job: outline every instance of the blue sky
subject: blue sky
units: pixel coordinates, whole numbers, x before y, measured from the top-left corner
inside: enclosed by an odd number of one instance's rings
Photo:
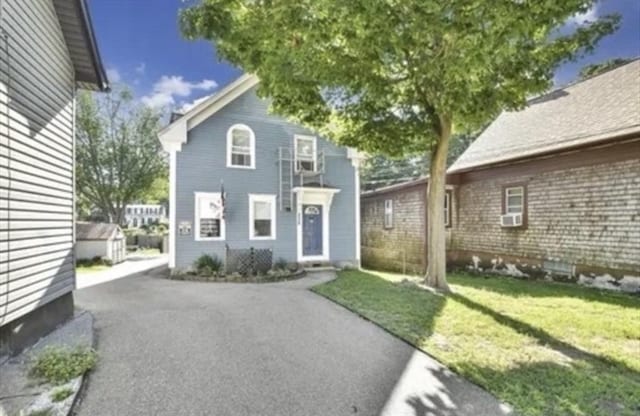
[[[160,107],[165,106],[177,107],[214,92],[240,75],[241,71],[218,59],[211,44],[204,41],[188,41],[182,38],[179,32],[177,21],[178,10],[188,4],[178,0],[89,0],[91,13],[102,57],[112,82],[124,82],[132,87],[137,97],[148,104]],[[569,24],[580,24],[586,19],[614,12],[620,13],[623,17],[621,27],[617,32],[602,40],[594,54],[576,63],[569,63],[560,68],[555,77],[556,83],[562,85],[575,79],[577,73],[585,64],[617,57],[640,57],[640,0],[602,0],[584,16],[576,16]]]

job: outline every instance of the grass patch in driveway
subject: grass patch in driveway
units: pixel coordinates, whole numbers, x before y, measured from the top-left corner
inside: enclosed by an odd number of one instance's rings
[[[449,275],[449,282],[454,293],[444,296],[432,293],[409,282],[402,282],[403,276],[378,272],[344,271],[335,280],[316,287],[312,290],[353,310],[434,357],[461,375],[482,386],[502,400],[512,404],[520,414],[528,415],[640,415],[640,298],[636,296],[600,291],[569,284],[519,280],[501,277],[481,277],[461,275]]]

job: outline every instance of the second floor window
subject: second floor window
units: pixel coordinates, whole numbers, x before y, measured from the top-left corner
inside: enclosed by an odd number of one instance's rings
[[[248,126],[240,124],[236,124],[229,129],[227,133],[227,167],[246,168],[250,169],[255,168],[255,136],[253,131]]]
[[[294,138],[295,166],[297,172],[315,172],[316,170],[317,149],[316,144],[316,138],[312,136],[299,136],[297,134]]]

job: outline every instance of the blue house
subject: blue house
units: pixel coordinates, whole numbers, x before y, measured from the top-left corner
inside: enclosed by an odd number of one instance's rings
[[[253,75],[244,75],[216,94],[206,99],[178,117],[158,134],[163,147],[170,155],[170,267],[174,272],[188,270],[201,254],[212,254],[225,261],[230,250],[257,250],[268,253],[273,260],[282,258],[308,267],[317,265],[360,266],[358,154],[355,150],[337,146],[309,130],[268,112],[269,102],[257,96],[256,90],[259,80]]]

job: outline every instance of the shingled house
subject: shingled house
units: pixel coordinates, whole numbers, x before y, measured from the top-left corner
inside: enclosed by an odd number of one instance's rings
[[[449,169],[447,182],[450,188],[448,214],[448,257],[450,265],[515,275],[550,275],[577,280],[583,284],[634,291],[640,287],[640,59],[607,72],[554,91],[530,101],[524,110],[502,113]],[[372,241],[371,214],[384,219],[384,213],[371,208],[374,198],[365,194],[362,199],[363,243]],[[386,193],[395,205],[412,187],[405,186],[400,193]],[[367,266],[367,250],[363,246],[363,263]],[[403,242],[396,240],[393,247],[399,250]],[[416,208],[419,216],[425,209]],[[425,191],[425,180],[419,186]],[[383,199],[384,189],[377,197]]]

